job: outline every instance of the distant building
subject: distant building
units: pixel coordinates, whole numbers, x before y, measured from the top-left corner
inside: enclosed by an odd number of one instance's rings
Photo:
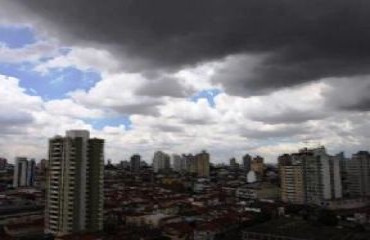
[[[144,168],[148,167],[148,163],[146,161],[142,160],[140,162],[140,168]]]
[[[198,177],[209,177],[210,167],[210,155],[206,151],[202,151],[202,152],[198,154],[195,156],[196,162],[196,172]]]
[[[14,175],[13,182],[13,187],[17,188],[18,187],[34,186],[35,174],[35,162],[33,159],[29,160],[27,158],[23,157],[17,157],[15,161]]]
[[[279,175],[280,175],[281,187],[280,194],[281,192],[281,201],[296,204],[303,204],[305,201],[305,196],[304,181],[302,161],[294,156],[286,154],[279,157],[278,159]]]
[[[161,151],[158,151],[154,153],[153,162],[153,171],[157,173],[160,171],[165,171],[170,169],[170,156],[167,154]]]
[[[281,196],[283,201],[287,202],[312,204],[321,205],[326,205],[329,201],[342,198],[342,188],[340,170],[340,162],[338,158],[328,155],[324,147],[318,147],[320,148],[310,149],[305,148],[296,153],[279,157],[279,170],[281,181]]]
[[[336,158],[338,162],[339,160],[340,171],[342,186],[342,191],[343,197],[347,197],[350,195],[348,187],[348,181],[347,166],[350,159],[345,157],[344,152],[341,152],[337,154],[333,157]]]
[[[88,130],[74,130],[66,132],[66,137],[57,136],[49,140],[49,168],[47,194],[47,202],[45,212],[45,232],[60,236],[82,232],[93,232],[102,230],[103,226],[103,184],[104,162],[104,140],[95,138],[90,138]]]
[[[237,163],[235,158],[231,158],[229,161],[230,169],[235,170],[237,170],[239,168],[239,164]]]
[[[120,164],[120,168],[125,169],[126,169],[130,168],[130,164],[129,161],[125,160],[123,161],[121,161]]]
[[[257,156],[252,160],[251,165],[251,170],[253,170],[257,175],[258,180],[262,180],[265,168],[264,161],[263,157]]]
[[[130,164],[130,168],[131,172],[135,172],[136,173],[140,171],[141,164],[140,166],[141,160],[141,156],[137,154],[136,154],[132,156],[131,155]]]
[[[0,170],[2,170],[6,168],[7,164],[7,159],[3,158],[0,158]]]
[[[196,156],[195,156],[192,154],[187,154],[183,155],[183,156],[186,162],[187,166],[187,168],[188,172],[193,174],[197,174],[197,160]]]
[[[173,170],[179,172],[184,172],[188,171],[186,158],[182,156],[175,154],[173,155],[172,156],[172,161]]]
[[[243,168],[247,173],[251,170],[251,166],[252,158],[249,154],[247,154],[243,156]]]
[[[370,196],[370,153],[366,151],[361,151],[352,155],[351,160],[347,161],[346,168],[347,179],[346,183],[348,184],[348,191],[351,196]]]
[[[49,162],[45,159],[41,159],[39,163],[37,165],[39,173],[43,174],[44,175],[46,174],[47,166],[47,162]]]
[[[306,202],[321,205],[324,201],[342,198],[342,190],[340,172],[340,168],[339,161],[335,158],[328,155],[324,147],[313,149],[303,149],[300,151],[303,162],[304,179],[305,187]]]

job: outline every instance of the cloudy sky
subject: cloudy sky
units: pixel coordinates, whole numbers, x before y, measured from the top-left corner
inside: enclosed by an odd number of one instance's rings
[[[311,144],[324,144],[332,154],[342,150],[348,155],[361,149],[369,149],[370,123],[370,1],[366,0],[133,0],[76,0],[72,1],[50,0],[0,0],[0,155],[11,159],[18,155],[40,158],[47,156],[47,139],[68,129],[89,129],[92,135],[106,139],[106,157],[116,161],[127,159],[132,153],[140,153],[150,162],[153,152],[160,149],[172,153],[187,153],[207,149],[211,154],[212,161],[219,162],[248,153],[261,155],[272,163],[280,153],[297,151],[309,139]]]

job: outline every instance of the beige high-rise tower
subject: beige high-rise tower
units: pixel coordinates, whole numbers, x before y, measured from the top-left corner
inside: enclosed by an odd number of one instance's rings
[[[67,132],[65,137],[57,136],[49,140],[49,168],[47,190],[47,201],[45,213],[45,232],[60,236],[80,232],[93,232],[102,230],[103,224],[103,181],[104,159],[104,140],[95,138],[90,139],[88,130],[73,130]]]
[[[281,181],[281,201],[296,204],[303,204],[305,201],[305,196],[304,181],[302,161],[295,155],[290,155],[287,154],[280,156],[278,160],[279,164],[279,173]]]
[[[198,154],[195,156],[196,164],[196,168],[197,176],[200,177],[209,177],[210,169],[210,154],[205,151],[202,151],[202,152]]]

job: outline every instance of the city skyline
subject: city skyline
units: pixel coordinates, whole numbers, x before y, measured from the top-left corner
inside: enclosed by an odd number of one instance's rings
[[[187,1],[161,1],[153,5],[148,1],[113,1],[109,4],[98,1],[77,0],[71,6],[58,1],[36,1],[0,0],[0,111],[0,157],[6,157],[10,163],[19,155],[38,159],[47,158],[47,139],[55,135],[63,135],[67,129],[86,129],[94,136],[106,140],[106,158],[118,162],[138,153],[150,163],[154,152],[160,150],[169,154],[196,153],[206,149],[214,163],[226,162],[234,156],[240,164],[243,154],[262,155],[266,162],[275,162],[281,153],[292,153],[303,147],[306,140],[320,141],[332,155],[344,150],[347,155],[369,149],[370,123],[369,75],[370,51],[368,44],[370,37],[367,30],[370,26],[369,15],[370,3],[358,0],[350,1],[239,1],[227,2],[206,0],[201,2]],[[73,9],[85,9],[83,14]]]
[[[209,164],[216,166],[233,166],[239,169],[245,169],[245,166],[251,164],[255,160],[260,163],[275,166],[279,165],[280,159],[288,155],[293,154],[293,155],[298,151],[304,151],[308,149],[325,149],[328,155],[333,156],[340,156],[345,159],[349,159],[351,156],[355,156],[356,154],[370,151],[370,149],[363,149],[356,152],[349,152],[345,153],[344,151],[336,152],[327,152],[327,146],[319,145],[308,145],[298,148],[290,152],[279,152],[277,158],[270,161],[263,156],[246,152],[242,156],[238,158],[230,155],[229,157],[220,162],[216,161],[212,161],[212,155],[208,151],[204,149],[198,152],[194,152],[176,153],[157,150],[151,154],[148,158],[144,159],[142,155],[138,152],[136,152],[126,158],[116,159],[112,160],[111,158],[104,158],[104,164],[107,165],[113,164],[117,165],[125,163],[132,168],[137,169],[142,163],[155,169],[158,163],[155,160],[158,153],[162,154],[169,157],[169,169],[174,170],[178,168],[180,169],[179,164],[182,165],[177,161],[187,159],[188,157],[193,158],[202,153],[206,153],[209,154]],[[16,165],[16,161],[19,159],[29,159],[38,164],[48,160],[44,158],[40,159],[31,158],[28,156],[16,156],[15,159],[0,158],[10,164]],[[249,169],[259,173],[260,166],[256,166],[255,170],[250,165],[248,169]],[[85,129],[68,129],[67,131],[89,131]],[[48,138],[48,142],[53,139],[63,137],[60,135],[56,135],[52,138]],[[249,162],[245,159],[246,157],[250,158]]]

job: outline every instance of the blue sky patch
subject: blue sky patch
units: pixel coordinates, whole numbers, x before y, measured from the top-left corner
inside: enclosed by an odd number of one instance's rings
[[[9,47],[10,48],[21,48],[29,44],[35,43],[37,40],[33,31],[31,27],[8,26],[0,25],[0,43],[5,45]]]
[[[191,97],[190,96],[190,100],[196,102],[200,99],[207,99],[208,102],[211,107],[215,107],[215,105],[214,98],[223,91],[219,90],[221,89],[207,89],[209,90],[204,90],[199,92],[195,94]]]
[[[120,116],[118,117],[111,117],[95,119],[87,119],[84,121],[90,124],[95,128],[93,129],[101,130],[106,126],[117,127],[121,125],[124,125],[126,130],[131,130],[132,128],[132,123],[129,117]]]
[[[101,77],[99,73],[92,71],[84,71],[71,67],[59,69],[52,69],[46,74],[42,74],[33,70],[35,65],[28,63],[24,63],[20,64],[0,64],[0,74],[15,77],[20,79],[20,86],[26,89],[28,94],[41,96],[44,100],[48,100],[65,98],[67,93],[79,89],[87,90],[94,86],[97,82],[101,80]]]

